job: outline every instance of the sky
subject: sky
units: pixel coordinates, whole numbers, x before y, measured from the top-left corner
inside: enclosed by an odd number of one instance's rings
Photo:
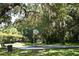
[[[11,22],[14,23],[15,21],[16,18],[17,20],[17,16],[11,16],[12,18],[11,17]]]
[[[20,13],[22,14],[18,13],[18,14],[14,16],[15,15],[11,14],[11,22],[14,23],[16,19],[19,19],[24,16],[24,12]],[[24,3],[26,5],[29,3]]]
[[[19,13],[15,15],[12,14],[11,17],[11,22],[14,23],[16,19],[22,19],[20,18],[24,17],[24,12],[20,13],[22,14]]]

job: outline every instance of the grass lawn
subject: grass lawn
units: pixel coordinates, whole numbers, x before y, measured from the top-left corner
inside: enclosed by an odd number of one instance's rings
[[[0,47],[0,56],[34,56],[32,55],[39,56],[79,56],[79,49],[56,49],[42,50],[37,51],[39,52],[32,53],[32,50],[26,50],[14,49],[13,52],[8,52],[4,49],[1,49]],[[24,53],[23,54],[23,52],[24,52]]]
[[[0,48],[0,56],[33,56],[34,54],[35,56],[79,56],[79,49],[78,48],[77,49],[46,49],[46,50],[40,50],[36,52],[36,49],[34,53],[32,50],[20,50],[20,49],[16,49],[14,48],[12,52],[7,52],[7,50],[6,49]],[[20,46],[33,45],[31,43],[14,43],[14,44],[12,44],[13,45],[13,47],[20,47]],[[78,43],[74,43],[74,44],[71,43],[66,45],[77,45],[78,46],[79,44]],[[11,44],[5,44],[6,46]],[[59,43],[56,44],[55,45],[59,45]],[[53,44],[54,45],[54,44]],[[61,45],[61,44],[60,45]]]

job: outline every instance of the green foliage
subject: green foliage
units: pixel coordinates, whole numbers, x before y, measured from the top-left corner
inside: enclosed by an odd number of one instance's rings
[[[74,30],[75,32],[74,28],[73,30],[72,27],[77,24],[79,23],[77,21],[78,17],[77,19],[78,15],[77,16],[78,12],[78,4],[74,5],[76,4],[53,4],[49,3],[47,4],[29,4],[25,5],[28,7],[26,8],[25,8],[27,15],[27,17],[23,18],[25,19],[19,20],[16,22],[15,20],[15,27],[17,27],[19,31],[21,31],[23,35],[24,32],[24,35],[28,33],[27,32],[26,28],[30,28],[31,30],[36,29],[38,29],[40,31],[40,35],[42,35],[42,38],[46,39],[46,42],[50,41],[48,42],[50,43],[51,41],[51,43],[55,41],[58,41],[63,43],[64,42],[66,41],[64,40],[69,40],[74,36],[70,36],[75,34],[70,32],[71,30],[71,28],[73,32]],[[67,33],[68,32],[70,33]]]
[[[8,28],[4,30],[2,31],[4,32],[0,32],[0,39],[1,37],[0,41],[3,42],[14,42],[18,40],[23,39],[23,36],[18,32],[16,28]]]
[[[12,35],[15,34],[21,34],[27,38],[27,37],[31,40],[33,40],[33,33],[32,35],[33,29],[37,29],[39,30],[39,34],[43,40],[44,38],[45,40],[45,42],[51,44],[49,43],[58,42],[65,43],[67,39],[68,40],[70,41],[70,40],[74,41],[76,39],[78,40],[77,36],[78,36],[79,30],[78,32],[79,28],[79,19],[78,21],[79,17],[79,4],[71,4],[61,3],[63,4],[56,3],[58,4],[52,3],[47,3],[43,4],[4,4],[0,5],[1,9],[0,8],[1,13],[0,14],[4,14],[0,16],[0,23],[4,23],[6,25],[2,27],[3,32],[8,34],[11,33]],[[19,16],[17,19],[16,18],[14,23],[11,23],[11,17],[13,17],[9,14],[12,14],[16,16],[17,15]],[[7,11],[5,11],[5,8],[7,8]],[[3,5],[4,7],[2,10]],[[10,26],[12,25],[13,27]],[[76,34],[76,37],[73,36],[75,36]]]

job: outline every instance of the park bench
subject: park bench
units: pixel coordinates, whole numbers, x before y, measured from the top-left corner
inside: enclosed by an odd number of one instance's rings
[[[18,46],[14,47],[12,45],[8,45],[7,47],[6,45],[5,51],[1,52],[0,51],[1,55],[2,53],[6,53],[11,52],[16,49],[20,49],[24,51],[22,51],[17,54],[25,55],[29,55],[30,53],[34,56],[38,54],[37,53],[41,50],[56,49],[78,49],[79,47],[79,46],[70,46],[58,45],[36,45],[28,46],[16,47]],[[30,50],[31,50],[31,52],[27,52]]]
[[[7,48],[7,52],[12,52],[14,47],[16,49],[28,50],[32,50],[31,54],[32,52],[33,54],[33,55],[39,51],[40,50],[44,50],[47,49],[45,50],[50,49],[74,49],[79,48],[79,46],[69,46],[57,45],[45,45],[37,46],[39,45],[32,46],[28,46],[16,47],[11,46],[13,45],[8,45]],[[20,52],[18,53],[20,54],[28,54],[28,51],[22,51]]]

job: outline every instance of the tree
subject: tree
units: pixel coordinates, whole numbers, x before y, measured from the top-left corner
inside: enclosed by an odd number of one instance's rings
[[[15,42],[19,40],[23,40],[24,37],[22,37],[24,36],[19,33],[21,32],[18,32],[16,28],[9,28],[2,30],[0,33],[0,39],[1,37],[0,41],[3,48],[5,45],[3,44],[8,43]]]
[[[0,11],[1,18],[0,16],[1,20],[0,19],[1,23],[1,24],[5,24],[3,28],[1,26],[2,31],[4,29],[10,28],[11,27],[13,29],[11,26],[14,26],[12,27],[16,28],[16,30],[14,29],[15,31],[18,30],[18,32],[20,32],[23,36],[28,37],[28,38],[32,43],[33,41],[33,30],[36,29],[39,31],[39,36],[40,34],[41,38],[44,38],[46,42],[46,44],[49,44],[55,42],[59,42],[64,43],[72,38],[75,38],[71,40],[73,40],[77,39],[78,38],[73,36],[76,35],[78,36],[78,29],[79,29],[78,27],[76,31],[75,26],[79,27],[77,26],[79,22],[78,18],[79,20],[79,5],[77,4],[67,4],[63,3],[61,4],[57,3],[59,4],[51,3],[40,4],[36,4],[32,3],[34,4],[2,4],[1,7],[5,6],[3,7],[6,7],[2,9],[2,8],[0,9],[1,13]],[[11,19],[12,15],[15,16],[19,15],[18,16],[17,20],[16,18],[14,23],[11,23]],[[4,9],[7,8],[6,10]],[[6,32],[8,31],[7,29]],[[8,20],[5,20],[6,19]]]

